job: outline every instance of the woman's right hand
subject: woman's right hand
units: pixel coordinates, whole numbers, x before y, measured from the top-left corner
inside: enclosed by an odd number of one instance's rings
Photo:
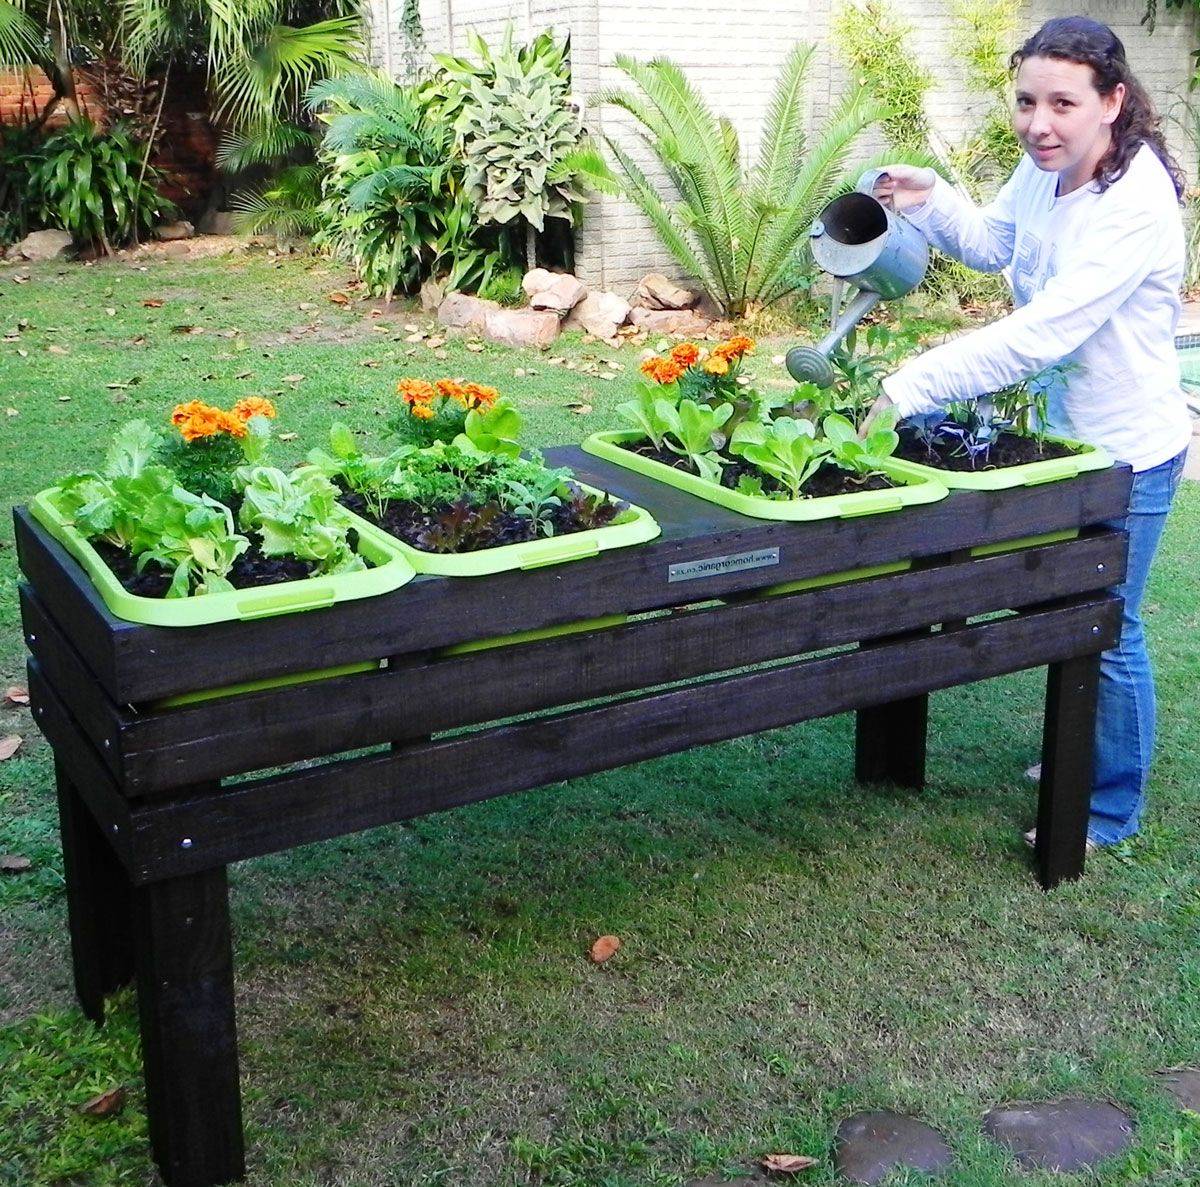
[[[872,189],[872,195],[884,205],[897,211],[904,211],[921,205],[930,197],[936,181],[936,172],[931,168],[921,168],[899,163],[884,166]]]

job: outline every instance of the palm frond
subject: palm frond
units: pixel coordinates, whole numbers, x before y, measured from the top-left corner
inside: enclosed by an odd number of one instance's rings
[[[33,20],[25,13],[23,3],[14,3],[10,0],[0,0],[0,67],[18,67],[34,63],[44,55],[43,42],[39,28]]]
[[[311,131],[292,123],[281,121],[271,121],[263,124],[225,133],[221,138],[215,154],[215,162],[220,169],[230,173],[237,173],[257,165],[268,165],[284,160],[291,155],[305,149],[311,150],[317,141]]]
[[[271,233],[281,236],[310,234],[321,226],[321,215],[319,210],[321,170],[317,166],[305,165],[283,170],[271,185],[259,191],[241,191],[231,197],[231,206],[235,213],[234,230],[247,235]]]
[[[800,163],[804,147],[803,98],[807,72],[813,51],[813,46],[797,43],[785,58],[765,116],[763,136],[758,159],[752,178],[754,186],[765,201],[782,202]]]
[[[426,166],[396,164],[381,168],[355,182],[346,193],[347,206],[352,210],[361,211],[368,209],[383,195],[401,197],[419,190],[427,186],[431,168]]]
[[[583,144],[557,160],[547,171],[547,182],[552,183],[563,182],[575,177],[581,178],[587,187],[602,193],[613,195],[622,192],[619,180],[609,167],[602,154],[592,144]]]

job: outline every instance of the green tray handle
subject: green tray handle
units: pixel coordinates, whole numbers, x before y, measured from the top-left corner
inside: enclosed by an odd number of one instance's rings
[[[331,585],[318,590],[304,589],[270,593],[260,591],[257,595],[238,600],[237,609],[239,620],[248,621],[269,617],[283,613],[291,613],[330,607],[335,602],[336,591]]]
[[[599,542],[595,539],[575,539],[569,536],[552,541],[546,541],[539,545],[536,554],[521,564],[520,568],[524,571],[599,555]]]
[[[900,495],[889,491],[869,492],[879,497],[869,498],[865,495],[860,496],[864,501],[852,504],[846,509],[840,511],[839,518],[846,518],[858,517],[901,510],[904,506],[904,502]]]
[[[1022,484],[1027,487],[1076,477],[1081,473],[1080,457],[1071,456],[1040,463],[1038,467],[1039,472],[1031,472],[1024,479]]]

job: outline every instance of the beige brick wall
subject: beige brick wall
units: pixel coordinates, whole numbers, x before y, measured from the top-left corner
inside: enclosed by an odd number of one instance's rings
[[[730,118],[739,132],[744,159],[753,160],[764,112],[783,56],[797,40],[815,44],[809,76],[809,124],[818,125],[850,82],[829,39],[833,13],[844,0],[745,0],[736,8],[724,0],[422,0],[420,7],[429,49],[464,48],[466,28],[473,25],[490,41],[498,40],[508,18],[523,37],[549,26],[571,33],[575,94],[584,104],[600,88],[625,84],[627,78],[613,63],[618,52],[645,59],[664,54],[676,61],[717,112]],[[650,225],[629,202],[605,197],[592,204],[577,235],[577,270],[589,283],[624,292],[650,269],[680,274]],[[1091,0],[1087,14],[1109,23],[1125,42],[1132,65],[1164,113],[1185,89],[1198,30],[1195,15],[1159,6],[1160,21],[1153,36],[1140,24],[1141,0]],[[961,70],[949,52],[952,25],[949,0],[890,0],[913,31],[911,47],[936,80],[927,106],[932,125],[952,145],[967,136],[987,102],[966,92]],[[587,124],[595,134],[617,137],[666,185],[620,112],[610,107],[586,106]],[[376,63],[385,64],[387,6],[396,32],[404,0],[372,0],[376,27],[373,44]],[[1019,24],[1022,37],[1060,10],[1044,0],[1024,6]],[[1168,123],[1167,135],[1192,176],[1197,160],[1177,128]],[[393,73],[399,73],[401,57],[398,32],[393,33]]]

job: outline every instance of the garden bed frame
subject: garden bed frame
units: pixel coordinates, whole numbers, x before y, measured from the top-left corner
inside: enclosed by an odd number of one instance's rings
[[[1125,576],[1126,535],[1096,525],[1125,514],[1132,476],[1124,466],[1045,486],[997,492],[956,492],[940,503],[886,515],[799,525],[750,519],[568,448],[549,454],[588,482],[648,508],[664,528],[656,541],[559,566],[471,579],[421,577],[393,593],[297,615],[180,629],[141,626],[114,618],[74,560],[21,508],[16,513],[32,711],[54,750],[76,990],[87,1017],[103,1022],[105,995],[136,978],[151,1144],[169,1187],[206,1187],[242,1177],[244,1164],[226,868],[232,862],[809,718],[857,710],[855,772],[860,781],[923,784],[928,692],[1016,670],[1049,665],[1035,869],[1046,888],[1083,872],[1100,651],[1118,639],[1122,601],[1107,590]],[[380,658],[383,668],[164,709],[152,708],[165,698],[241,682]],[[440,650],[485,635],[663,610],[610,628],[452,656]],[[774,585],[912,557],[910,571],[761,599],[735,597]],[[973,559],[975,546],[1077,527],[1079,538]],[[542,717],[497,725],[496,718],[542,713]]]

